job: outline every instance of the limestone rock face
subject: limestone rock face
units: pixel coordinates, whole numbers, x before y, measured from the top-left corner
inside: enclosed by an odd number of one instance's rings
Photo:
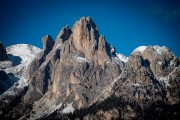
[[[177,119],[180,114],[178,109],[180,101],[180,63],[179,58],[176,57],[171,50],[163,46],[141,46],[135,49],[128,58],[121,54],[117,54],[115,48],[106,41],[105,36],[100,35],[97,27],[93,20],[89,17],[83,17],[73,25],[71,30],[68,25],[62,29],[57,36],[55,41],[55,43],[50,35],[48,35],[42,38],[43,44],[43,49],[32,61],[29,65],[27,70],[28,84],[26,91],[21,94],[17,102],[12,100],[13,108],[6,110],[4,106],[0,108],[4,108],[0,113],[7,113],[2,119],[66,119],[82,119],[86,120],[91,119],[123,119],[127,120],[132,119],[163,119],[167,116],[170,118]],[[6,78],[6,74],[2,71],[0,71],[1,76]],[[4,97],[2,101],[7,101]]]
[[[73,33],[73,40],[74,38],[73,42],[76,48],[80,51],[84,51],[86,56],[84,57],[91,59],[92,57],[95,53],[95,52],[98,48],[99,31],[98,31],[97,27],[94,22],[93,22],[91,18],[86,18],[85,17],[81,18],[78,22],[76,22],[72,29]]]
[[[124,101],[131,103],[133,101],[137,104],[144,105],[146,101],[150,102],[155,101],[160,101],[173,104],[179,102],[179,97],[177,97],[179,93],[178,84],[175,84],[174,80],[179,82],[179,73],[178,68],[179,64],[179,60],[167,47],[153,46],[149,46],[137,48],[130,56],[128,60],[122,68],[121,62],[117,58],[115,48],[114,48],[106,42],[105,37],[99,34],[97,27],[91,18],[87,18],[83,17],[73,25],[72,30],[67,27],[63,28],[56,38],[55,47],[48,53],[39,66],[35,71],[34,76],[30,78],[30,82],[29,89],[23,100],[26,101],[36,101],[32,109],[33,113],[29,115],[33,118],[41,118],[46,114],[41,111],[51,112],[47,109],[52,106],[64,105],[65,106],[71,103],[73,108],[78,109],[88,109],[87,111],[92,111],[87,108],[93,106],[98,102],[103,109],[105,106],[100,104],[107,104],[111,107]],[[118,119],[121,113],[123,119],[132,119],[138,116],[135,109],[131,106],[124,105],[120,111],[118,108],[111,110],[97,111],[95,116],[88,115],[83,118],[93,118]],[[105,103],[105,101],[109,99],[116,103]],[[115,99],[121,99],[117,103]],[[49,105],[49,101],[55,101]],[[115,114],[112,117],[111,114]]]
[[[168,90],[166,95],[170,103],[173,104],[179,103],[180,99],[180,88],[179,90],[180,84],[180,66],[177,67],[170,73],[169,78],[169,87],[167,88]]]
[[[54,42],[51,36],[49,35],[46,36],[42,38],[43,45],[43,49],[49,51],[51,51],[54,45]]]
[[[159,107],[155,107],[154,101],[157,105],[159,101],[165,104],[160,107],[160,109],[163,114],[164,109],[161,107],[169,104],[177,106],[180,101],[180,90],[179,92],[180,75],[179,66],[180,68],[179,60],[169,49],[165,47],[155,46],[148,46],[143,50],[138,48],[131,54],[123,69],[121,74],[118,80],[109,85],[102,95],[96,100],[100,103],[95,106],[101,106],[100,110],[101,109],[106,109],[106,106],[109,106],[109,108],[116,108],[122,119],[132,119],[137,117],[139,113],[137,109],[137,105],[144,106],[140,109],[157,109]],[[118,104],[121,104],[121,108],[117,108]],[[141,118],[143,114],[141,113],[139,117]],[[123,106],[125,100],[127,103]],[[88,117],[97,117],[91,115]],[[127,107],[126,104],[131,105]],[[159,120],[162,116],[158,118]],[[144,107],[149,106],[148,108]],[[103,117],[103,114],[100,116]],[[108,112],[108,110],[105,111]],[[146,113],[149,114],[151,113]]]
[[[7,60],[7,55],[6,50],[2,43],[0,41],[0,61],[4,61]]]
[[[54,47],[55,48],[60,44],[64,43],[67,39],[68,40],[72,32],[68,25],[62,29],[57,36],[56,39]]]
[[[24,98],[24,102],[25,101],[28,103],[33,103],[35,101],[40,99],[45,93],[48,89],[48,81],[49,81],[52,69],[52,64],[55,64],[51,62],[50,63],[50,58],[54,58],[52,57],[57,56],[56,53],[56,51],[51,51],[53,48],[54,42],[51,36],[49,35],[46,36],[42,38],[43,46],[43,51],[40,52],[36,58],[32,61],[28,67],[28,71],[27,75],[31,81],[30,80],[29,89],[27,93]],[[48,56],[48,54],[51,52],[53,54],[52,56]],[[55,59],[57,59],[56,57]]]
[[[34,115],[33,114],[34,118],[38,118],[41,113],[43,109],[51,107],[47,105],[42,108],[40,108],[50,100],[56,102],[52,103],[56,105],[60,104],[73,103],[73,108],[80,109],[88,106],[91,104],[93,104],[106,87],[112,82],[120,75],[121,71],[120,65],[120,61],[116,60],[117,58],[114,53],[111,52],[113,48],[106,41],[104,36],[100,36],[97,27],[91,18],[82,18],[77,22],[76,22],[71,31],[68,27],[63,28],[58,35],[56,39],[55,45],[51,51],[45,55],[43,54],[32,62],[29,67],[30,80],[29,89],[27,93],[24,97],[24,103],[32,103],[36,100],[36,104],[34,104],[33,109],[37,114]],[[47,41],[44,46],[47,46]],[[48,47],[44,47],[45,50]]]
[[[164,47],[154,46],[148,46],[143,52],[141,51],[136,51],[132,53],[127,62],[119,80],[116,82],[113,89],[117,92],[114,93],[118,96],[124,96],[125,99],[131,98],[135,99],[139,101],[150,100],[157,100],[169,102],[168,99],[171,99],[172,96],[168,95],[169,89],[172,90],[172,88],[177,92],[175,92],[177,96],[176,96],[179,101],[178,93],[179,95],[179,90],[177,90],[177,88],[179,84],[178,80],[180,77],[178,77],[179,71],[178,72],[179,64],[179,59],[176,57],[174,55],[170,50]],[[177,81],[177,82],[176,86],[169,85],[171,84],[169,83],[173,84],[172,80],[173,81]],[[173,76],[171,75],[176,76],[176,77],[172,77]]]
[[[157,77],[165,76],[169,73],[173,71],[172,70],[179,65],[179,61],[177,57],[175,57],[173,53],[166,47],[162,46],[163,47],[158,46],[154,46],[150,47],[150,45],[143,53],[143,57],[144,59],[149,61],[150,65],[150,67],[152,71],[156,76]]]

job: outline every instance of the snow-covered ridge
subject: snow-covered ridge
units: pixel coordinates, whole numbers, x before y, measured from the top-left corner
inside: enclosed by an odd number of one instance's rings
[[[6,84],[10,85],[11,87],[16,81],[16,83],[15,87],[20,88],[24,88],[22,87],[27,86],[28,82],[27,77],[26,79],[26,74],[27,68],[29,64],[34,58],[34,57],[42,50],[34,46],[26,44],[15,44],[17,45],[13,45],[6,48],[7,53],[8,57],[8,60],[6,61],[0,61],[0,65],[4,65],[5,66],[1,67],[0,68],[8,74],[13,74],[14,77],[8,76],[11,79],[6,80]],[[7,93],[12,92],[11,89],[9,89],[3,94],[9,94]]]
[[[32,58],[34,58],[36,54],[38,54],[41,50],[41,49],[31,45],[27,44],[15,44],[17,45],[13,45],[6,48],[7,54],[10,54],[14,56],[18,56],[22,59],[21,63],[26,63],[24,62],[28,63],[31,61],[28,61]]]
[[[157,52],[155,53],[162,54],[164,52],[168,51],[168,48],[164,46],[161,47],[157,45],[156,45],[152,47],[154,48],[153,49]]]
[[[157,45],[153,46],[140,46],[135,49],[132,53],[138,52],[143,53],[146,49],[150,47],[153,48],[153,51],[158,54],[161,54],[168,51],[168,48],[164,46],[160,46]]]
[[[116,54],[117,56],[120,60],[121,61],[125,63],[128,61],[128,57],[127,57],[122,54]]]
[[[26,44],[15,44],[17,45],[13,45],[6,48],[6,49],[8,56],[9,60],[13,63],[13,66],[11,68],[7,69],[6,70],[7,73],[11,72],[12,73],[17,77],[20,78],[26,78],[25,74],[27,67],[29,64],[34,58],[34,57],[42,50],[34,46]]]
[[[137,52],[139,52],[143,53],[147,47],[148,46],[140,46],[136,48],[132,53]]]

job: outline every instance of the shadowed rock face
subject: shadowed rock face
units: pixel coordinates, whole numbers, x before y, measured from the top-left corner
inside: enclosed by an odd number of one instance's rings
[[[132,86],[132,90],[126,89],[129,90],[129,93],[133,92],[133,98],[140,100],[150,99],[151,100],[156,100],[167,101],[167,99],[170,99],[170,96],[166,97],[168,89],[174,87],[169,84],[170,77],[176,68],[177,70],[179,66],[179,59],[177,59],[174,55],[168,48],[156,46],[148,46],[144,52],[143,53],[138,51],[137,52],[133,52],[129,58],[129,59],[122,74],[121,80],[118,81],[119,84],[122,84],[126,86]],[[156,52],[160,49],[163,50],[160,52]],[[123,90],[120,87],[119,90]],[[113,88],[116,89],[118,88]]]
[[[83,17],[73,25],[72,30],[67,26],[61,30],[56,39],[55,45],[51,51],[49,50],[45,57],[35,70],[36,71],[30,81],[29,89],[24,98],[24,102],[31,103],[36,102],[33,107],[32,111],[39,114],[31,114],[31,117],[37,118],[43,116],[43,110],[47,111],[50,106],[48,104],[49,101],[54,101],[53,105],[72,103],[74,108],[79,109],[85,108],[99,101],[100,103],[114,95],[118,98],[121,97],[126,101],[130,100],[135,101],[139,104],[143,104],[146,101],[162,101],[168,103],[177,103],[180,99],[176,97],[179,93],[176,84],[168,87],[167,80],[162,81],[163,77],[168,77],[173,73],[177,80],[178,70],[176,72],[172,71],[179,66],[179,61],[169,49],[156,46],[149,46],[143,51],[136,51],[132,53],[121,74],[120,63],[118,63],[115,58],[115,49],[105,41],[105,37],[100,35],[96,25],[91,18],[85,18]],[[111,113],[116,114],[114,117],[117,119],[119,115],[118,109],[112,109],[105,112],[97,111],[95,119],[101,112],[105,118],[112,118]],[[136,116],[136,112],[130,107],[126,106],[122,109],[129,114],[123,118],[133,118]],[[48,47],[44,47],[45,51]],[[47,46],[46,41],[44,46]],[[172,92],[173,89],[176,92]]]
[[[118,63],[114,60],[113,56],[114,56],[111,52],[112,47],[106,42],[104,36],[100,36],[96,26],[92,19],[88,18],[81,18],[73,27],[72,31],[67,27],[63,28],[59,34],[56,40],[53,50],[49,53],[41,64],[33,64],[39,61],[41,57],[34,60],[29,67],[30,71],[34,72],[32,77],[30,77],[30,82],[29,89],[27,93],[24,98],[24,102],[31,103],[39,99],[46,93],[46,94],[41,100],[37,101],[37,106],[34,107],[34,111],[40,111],[40,107],[42,103],[47,102],[47,98],[55,99],[56,104],[63,103],[69,103],[74,102],[74,106],[77,108],[82,108],[94,102],[95,98],[99,96],[109,83],[110,84],[116,78],[120,75],[121,71],[120,66],[120,62]],[[29,71],[30,76],[33,74]]]
[[[6,88],[8,87],[4,86],[3,82],[7,80],[8,79],[8,75],[6,74],[7,73],[2,70],[0,70],[0,94],[1,94],[8,89]]]
[[[169,119],[172,119],[173,117],[178,118],[179,114],[178,110],[180,99],[180,90],[178,89],[180,86],[180,67],[179,60],[169,49],[165,47],[153,46],[149,46],[143,51],[136,51],[131,54],[118,80],[107,87],[103,94],[101,94],[97,101],[97,103],[84,110],[88,111],[83,118],[92,119],[107,119],[111,116],[108,114],[114,114],[112,117],[119,120],[118,116],[122,119],[132,119],[136,118],[140,119],[145,119],[149,118],[148,115],[152,115],[157,114],[149,112],[154,110],[160,114],[153,118],[160,119],[164,119],[166,115],[169,116]],[[174,112],[177,112],[177,116],[173,116],[171,109],[174,109]],[[158,108],[161,111],[156,111]],[[138,106],[142,106],[139,109]],[[92,111],[96,109],[93,113]],[[146,113],[145,111],[149,111]]]
[[[2,43],[0,41],[0,61],[4,61],[7,60],[7,55],[6,50]]]
[[[42,38],[43,45],[43,49],[47,51],[51,51],[54,45],[54,42],[51,36],[49,35],[46,36]]]
[[[24,102],[25,100],[28,104],[40,99],[48,89],[48,81],[50,78],[51,73],[52,69],[52,65],[51,62],[49,62],[48,54],[51,52],[54,45],[54,42],[51,36],[49,35],[46,36],[42,38],[43,46],[43,51],[41,51],[37,57],[32,61],[28,67],[28,76],[30,80],[29,89],[27,93],[24,98]],[[54,52],[53,53],[53,55],[56,55]]]
[[[104,36],[100,35],[96,25],[90,17],[83,17],[78,21],[77,21],[71,29],[67,26],[63,28],[57,36],[55,43],[50,35],[48,35],[42,38],[43,44],[43,49],[30,64],[27,72],[29,80],[29,84],[27,92],[21,100],[22,102],[17,105],[11,112],[18,118],[17,116],[22,116],[26,118],[35,119],[41,118],[44,119],[63,119],[67,118],[72,119],[76,118],[83,119],[143,119],[152,118],[148,115],[160,113],[151,119],[160,119],[165,114],[174,118],[178,118],[179,113],[177,110],[179,106],[180,98],[180,63],[178,58],[166,47],[154,46],[146,46],[140,47],[134,50],[126,63],[123,63],[117,58],[115,48],[108,44]],[[178,115],[173,116],[175,111]],[[147,111],[153,111],[152,113]]]
[[[66,27],[62,28],[62,29],[59,33],[56,38],[55,44],[53,49],[55,49],[59,44],[63,44],[66,40],[68,40],[72,32],[68,25]]]

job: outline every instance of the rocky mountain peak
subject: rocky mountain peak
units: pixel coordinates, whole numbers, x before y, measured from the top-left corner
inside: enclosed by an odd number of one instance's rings
[[[82,17],[80,20],[75,23],[72,29],[73,33],[73,41],[75,45],[75,46],[78,50],[83,51],[90,56],[90,54],[94,53],[98,48],[99,36],[99,32],[96,25],[90,17],[84,18],[86,17]]]
[[[62,44],[67,40],[68,40],[72,32],[70,28],[69,29],[69,25],[66,25],[66,26],[62,28],[62,29],[59,33],[56,38],[55,44],[53,48],[54,49],[59,45],[57,44]]]
[[[0,117],[1,119],[13,119],[13,117],[19,119],[72,119],[117,119],[147,119],[152,114],[148,111],[155,111],[156,116],[152,115],[152,119],[156,119],[159,114],[164,115],[167,113],[175,118],[177,118],[174,113],[179,115],[178,111],[180,98],[180,81],[180,60],[166,47],[162,46],[141,46],[135,49],[128,58],[121,54],[117,54],[115,48],[107,42],[104,35],[100,35],[96,25],[90,17],[83,17],[75,23],[72,29],[67,26],[62,28],[56,38],[55,44],[50,34],[42,38],[43,44],[43,50],[39,51],[39,52],[30,63],[26,71],[28,75],[26,79],[28,87],[21,87],[25,89],[20,93],[11,95],[13,98],[8,95],[4,95],[2,100],[0,96]],[[6,77],[3,71],[0,74]],[[21,61],[25,61],[23,56]],[[169,106],[171,110],[169,112]],[[7,103],[7,98],[9,102]],[[176,111],[171,111],[172,109]]]
[[[147,46],[143,53],[142,54],[142,58],[148,62],[149,62],[149,66],[156,77],[166,76],[169,73],[173,71],[173,69],[179,65],[179,61],[176,57],[172,52],[171,50],[164,46],[160,46],[157,45],[153,46]]]
[[[134,67],[138,69],[139,68],[143,66],[148,67],[152,70],[153,74],[157,77],[165,76],[169,73],[173,71],[173,69],[179,65],[179,59],[173,54],[171,50],[164,46],[160,46],[156,45],[157,46],[141,46],[137,48],[134,50],[129,58],[129,62],[128,60],[127,65],[130,64],[132,65],[132,62],[133,60],[134,62],[133,66],[134,65],[135,65]]]
[[[7,60],[7,55],[6,50],[3,44],[3,43],[0,42],[0,61],[4,61]]]
[[[43,37],[42,40],[43,44],[43,48],[44,50],[51,51],[54,45],[54,42],[52,37],[50,36],[52,35],[47,35]]]
[[[42,103],[47,103],[49,99],[49,97],[52,101],[56,101],[52,104],[60,104],[68,103],[68,104],[73,102],[73,106],[80,109],[94,102],[94,98],[98,97],[105,88],[104,86],[106,86],[112,82],[116,78],[120,75],[121,71],[120,64],[114,57],[111,52],[115,52],[111,46],[106,41],[104,36],[100,36],[97,27],[91,18],[86,18],[82,17],[79,21],[75,23],[72,30],[67,26],[62,29],[58,35],[56,39],[55,45],[49,53],[45,55],[42,50],[43,55],[33,61],[30,65],[29,70],[31,75],[30,79],[29,88],[26,95],[24,97],[24,103],[28,104],[37,101],[37,106],[33,107],[34,111],[40,111],[39,107],[40,107]],[[88,90],[88,94],[84,93]],[[48,103],[46,107],[49,107]],[[97,91],[92,90],[96,89]],[[36,96],[33,95],[36,94]]]

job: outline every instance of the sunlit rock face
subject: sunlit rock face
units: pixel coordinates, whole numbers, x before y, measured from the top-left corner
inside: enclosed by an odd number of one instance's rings
[[[52,103],[56,105],[60,104],[73,103],[73,107],[77,109],[87,107],[91,104],[94,103],[101,93],[105,90],[108,85],[114,81],[121,73],[120,62],[112,51],[113,48],[106,42],[105,37],[100,35],[96,25],[90,17],[85,18],[84,17],[77,21],[71,30],[68,26],[64,27],[60,32],[57,37],[54,46],[51,45],[52,41],[51,37],[47,36],[43,38],[44,47],[43,48],[44,50],[40,53],[39,57],[35,58],[33,62],[29,65],[29,71],[30,81],[28,93],[23,97],[25,105],[35,102],[33,109],[34,112],[41,113],[42,109],[46,109],[49,107],[48,105],[40,108],[50,100],[54,100],[56,102]],[[35,115],[35,118],[41,116]],[[48,52],[44,52],[48,50]]]
[[[50,35],[48,35],[42,38],[43,48],[33,59],[27,67],[26,76],[28,80],[26,89],[21,94],[18,98],[12,99],[10,103],[13,103],[10,108],[6,109],[3,107],[5,103],[2,104],[1,108],[2,114],[8,114],[8,117],[4,115],[2,118],[42,119],[105,119],[145,119],[150,113],[148,111],[154,110],[153,114],[160,113],[151,119],[160,119],[165,113],[170,116],[170,112],[177,112],[176,107],[179,106],[180,98],[180,70],[179,59],[173,54],[171,50],[163,46],[140,46],[133,51],[129,57],[116,53],[115,48],[108,44],[104,36],[100,35],[97,27],[93,20],[89,17],[83,17],[73,25],[72,29],[67,26],[62,29],[57,36],[55,42]],[[6,95],[3,99],[4,100],[8,99]],[[167,111],[172,108],[175,111]],[[5,77],[7,75],[2,72]],[[11,104],[6,103],[6,106]]]

